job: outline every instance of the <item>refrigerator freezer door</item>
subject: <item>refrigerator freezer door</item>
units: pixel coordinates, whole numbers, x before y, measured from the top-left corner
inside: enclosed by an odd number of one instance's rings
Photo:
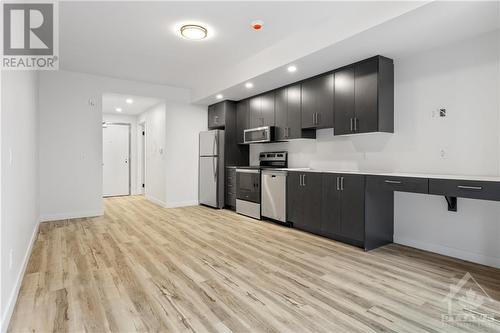
[[[214,156],[218,155],[218,148],[219,150],[218,144],[219,132],[221,132],[217,130],[208,131],[200,132],[199,137],[199,156]]]
[[[199,158],[199,203],[202,204],[218,208],[218,164],[219,162],[218,157],[203,157],[203,156]]]

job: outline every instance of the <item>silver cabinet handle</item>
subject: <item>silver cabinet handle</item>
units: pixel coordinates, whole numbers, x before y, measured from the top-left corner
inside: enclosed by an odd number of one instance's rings
[[[357,130],[358,117],[357,119],[357,117],[354,117],[354,132],[358,131]]]
[[[340,188],[342,192],[344,189],[344,177],[341,177],[340,182]]]
[[[389,180],[385,180],[385,183],[392,184],[402,184],[402,183],[401,181]]]
[[[299,175],[299,186],[302,186],[302,175]]]
[[[340,177],[337,177],[336,180],[336,187],[337,191],[340,191]]]
[[[469,186],[459,185],[457,186],[459,189],[474,190],[481,190],[484,188],[481,186]]]
[[[303,186],[306,186],[306,174],[303,174]]]
[[[316,113],[316,125],[320,125],[319,124],[321,120],[321,115],[320,113]]]
[[[353,126],[353,118],[350,118],[350,131],[353,132],[354,131]]]
[[[315,124],[315,113],[312,114],[312,120],[314,126]]]

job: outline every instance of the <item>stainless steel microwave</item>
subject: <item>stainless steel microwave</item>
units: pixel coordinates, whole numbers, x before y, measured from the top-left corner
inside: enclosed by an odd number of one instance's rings
[[[275,127],[273,126],[263,126],[265,127],[261,127],[249,129],[244,130],[244,143],[248,144],[251,143],[259,143],[272,142],[274,139]]]

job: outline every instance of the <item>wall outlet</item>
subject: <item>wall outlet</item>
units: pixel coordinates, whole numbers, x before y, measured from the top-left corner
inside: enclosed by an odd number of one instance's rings
[[[10,249],[9,254],[9,260],[8,265],[10,271],[12,269],[13,261],[13,249]]]
[[[445,108],[441,108],[440,110],[439,108],[439,116],[442,117],[446,117],[446,110]]]
[[[439,154],[441,159],[447,159],[448,157],[448,153],[447,149],[443,148],[441,148]]]

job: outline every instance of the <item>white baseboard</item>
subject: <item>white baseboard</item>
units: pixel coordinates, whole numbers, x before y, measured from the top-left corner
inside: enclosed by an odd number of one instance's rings
[[[4,313],[2,315],[0,326],[0,332],[4,333],[7,331],[17,300],[20,289],[31,253],[38,234],[39,228],[39,222],[37,222],[32,234],[28,247],[24,256],[22,265],[16,280],[15,285],[10,294],[6,305]]]
[[[156,204],[161,206],[162,207],[166,207],[167,204],[161,200],[158,199],[154,197],[147,195],[145,195],[145,198],[150,201]]]
[[[102,209],[98,211],[79,212],[73,213],[65,213],[45,214],[41,214],[40,217],[40,222],[54,221],[61,220],[79,218],[89,217],[102,216],[104,213]]]
[[[193,206],[198,205],[198,201],[196,200],[192,201],[176,202],[168,202],[165,207],[168,208],[172,208],[189,206]]]
[[[481,254],[474,253],[454,248],[424,242],[417,240],[410,239],[401,237],[394,236],[394,243],[400,244],[436,253],[460,259],[493,267],[500,268],[500,258]]]

